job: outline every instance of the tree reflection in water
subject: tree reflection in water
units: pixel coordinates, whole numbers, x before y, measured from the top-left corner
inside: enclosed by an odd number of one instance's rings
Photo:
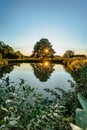
[[[13,72],[14,66],[14,65],[19,66],[21,65],[19,64],[11,64],[7,66],[0,67],[0,79],[4,77],[5,74],[6,76],[6,74],[11,72],[12,70]]]
[[[34,74],[36,77],[37,78],[42,82],[45,82],[50,78],[51,74],[54,70],[53,65],[54,67],[54,64],[48,61],[44,61],[41,63],[31,63],[32,69],[33,67]]]

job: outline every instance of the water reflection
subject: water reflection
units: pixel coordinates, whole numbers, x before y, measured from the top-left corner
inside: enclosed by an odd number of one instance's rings
[[[14,68],[13,66],[7,66],[5,67],[1,67],[0,70],[0,78],[2,78],[6,73],[10,73]]]
[[[10,64],[11,65],[1,67],[0,70],[0,78],[4,77],[4,74],[5,76],[8,72],[8,74],[12,71],[14,70],[14,66],[15,64]],[[16,66],[20,66],[20,64],[16,64],[16,65]]]
[[[54,70],[53,65],[54,67],[54,64],[50,62],[46,61],[45,61],[41,63],[31,63],[32,69],[33,67],[34,74],[36,77],[37,78],[42,82],[46,82],[50,77],[52,73]]]

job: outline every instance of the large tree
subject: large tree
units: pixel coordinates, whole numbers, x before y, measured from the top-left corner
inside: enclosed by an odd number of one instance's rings
[[[41,38],[43,39],[39,39],[41,40],[35,43],[37,44],[34,45],[32,57],[38,57],[42,58],[49,57],[53,57],[55,52],[54,49],[53,49],[51,44],[48,39]]]

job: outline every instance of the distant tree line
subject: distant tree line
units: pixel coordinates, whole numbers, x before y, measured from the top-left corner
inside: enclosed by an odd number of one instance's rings
[[[16,51],[15,53],[14,49],[10,46],[5,44],[4,42],[0,41],[0,59],[8,59],[6,58],[11,59],[18,59],[23,57],[23,55],[20,51]]]
[[[80,57],[85,58],[86,56],[87,55],[79,54],[75,54],[74,51],[70,50],[69,50],[65,51],[65,52],[63,56],[65,58],[70,58],[75,57],[79,57],[82,58]]]
[[[43,38],[39,40],[39,42],[38,40],[34,46],[33,51],[30,57],[35,58],[42,58],[40,59],[46,58],[50,58],[57,57],[54,55],[55,53],[54,49],[53,49],[51,44],[48,39]],[[23,55],[20,51],[16,51],[15,53],[14,49],[10,46],[5,44],[4,42],[0,41],[0,59],[19,59],[24,57],[25,58],[27,57]],[[86,57],[86,55],[80,55],[82,54],[78,55],[75,55],[74,51],[70,50],[66,50],[62,57],[65,58],[80,57]]]

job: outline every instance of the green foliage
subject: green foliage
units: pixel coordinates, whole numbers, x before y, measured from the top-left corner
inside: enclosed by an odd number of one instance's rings
[[[11,82],[10,81],[8,76],[5,80],[4,78],[1,84],[0,82],[0,129],[3,130],[40,130],[56,130],[58,129],[65,130],[63,129],[70,130],[69,122],[69,118],[64,118],[62,110],[60,110],[59,100],[57,98],[53,99],[43,98],[43,96],[42,95],[37,93],[35,89],[30,87],[29,85],[25,85],[24,80],[21,79],[19,85],[15,86],[15,84]]]
[[[77,106],[76,113],[76,124],[79,126],[78,130],[86,130],[87,128],[87,65],[84,65],[84,66],[80,68],[76,71],[72,73],[71,73],[74,78],[74,79],[76,82],[77,83],[73,86],[75,89],[75,91],[78,96],[78,101],[79,99],[80,104],[81,105]],[[75,130],[76,130],[76,127],[78,126],[72,125],[72,129]],[[80,110],[79,107],[82,107]],[[79,95],[77,94],[80,93]]]
[[[73,130],[86,130],[87,126],[87,100],[86,102],[87,98],[87,65],[85,65],[85,61],[83,61],[83,65],[81,66],[76,70],[72,72],[71,73],[72,76],[75,82],[76,83],[72,84],[72,88],[73,87],[75,91],[74,93],[76,96],[76,97],[73,98],[75,99],[77,103],[75,103],[76,109],[76,124],[79,126],[73,125],[75,124],[70,124]],[[78,101],[79,99],[80,104],[78,104],[77,97],[77,94],[78,96]],[[81,63],[79,60],[79,64],[81,65],[82,61],[81,59]],[[82,106],[83,109],[78,109],[76,108],[80,108]],[[78,93],[79,93],[80,93],[79,96]]]
[[[0,41],[0,58],[2,55],[2,58],[14,59],[17,58],[15,59],[21,58],[22,54],[21,55],[20,51],[14,52],[14,49],[10,46],[3,43],[5,42]]]
[[[72,77],[73,77],[75,82],[76,82],[75,88],[77,92],[78,93],[82,93],[80,94],[84,95],[84,98],[85,96],[87,100],[87,65],[85,65],[76,71],[71,73]]]
[[[78,109],[77,107],[76,112],[76,123],[80,128],[81,126],[82,130],[86,130],[87,128],[87,101],[83,96],[79,94],[78,97],[78,99],[83,109]]]

